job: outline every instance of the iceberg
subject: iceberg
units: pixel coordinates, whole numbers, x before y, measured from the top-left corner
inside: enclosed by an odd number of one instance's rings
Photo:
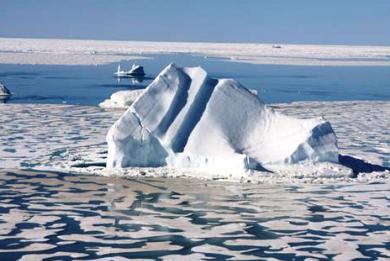
[[[144,76],[145,74],[143,66],[138,65],[134,64],[133,64],[130,70],[126,71],[122,70],[121,69],[120,65],[118,65],[117,70],[118,71],[113,74],[116,75],[118,77],[127,77],[140,76]]]
[[[11,96],[12,95],[8,88],[0,82],[0,103],[6,103],[7,101]]]
[[[127,108],[142,94],[144,90],[142,89],[138,89],[136,90],[125,90],[116,92],[111,95],[110,99],[107,99],[100,103],[99,102],[99,107],[107,109],[115,108],[116,109],[120,109]]]
[[[112,126],[107,135],[108,151],[107,168],[142,167],[161,167],[186,168],[211,171],[226,171],[233,173],[249,170],[272,170],[272,166],[285,165],[303,162],[338,162],[337,139],[330,123],[322,118],[306,119],[293,118],[279,113],[264,104],[259,97],[233,79],[213,79],[200,67],[181,67],[171,64],[166,67]]]
[[[11,93],[7,87],[0,82],[0,98],[7,98],[12,95],[11,94]]]

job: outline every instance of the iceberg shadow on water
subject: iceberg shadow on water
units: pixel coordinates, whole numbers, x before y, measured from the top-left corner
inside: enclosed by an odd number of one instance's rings
[[[354,177],[356,177],[361,173],[368,173],[377,172],[390,171],[390,168],[374,164],[369,163],[361,159],[358,159],[351,156],[345,155],[340,154],[338,158],[340,164],[353,170]]]

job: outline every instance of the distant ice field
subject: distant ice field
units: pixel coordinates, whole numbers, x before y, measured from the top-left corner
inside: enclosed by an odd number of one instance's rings
[[[166,42],[119,41],[79,40],[49,39],[34,39],[0,38],[0,63],[23,64],[60,64],[75,65],[100,64],[135,58],[144,59],[145,55],[166,54],[190,54],[203,56],[224,58],[234,61],[257,64],[311,65],[368,66],[390,66],[390,46],[357,46],[335,45],[307,45],[277,44],[256,44],[240,43],[236,44],[222,43]]]
[[[112,93],[122,90],[145,88],[158,73],[168,64],[174,61],[179,66],[201,66],[210,73],[211,77],[222,78],[234,78],[250,89],[257,90],[262,99],[267,103],[299,101],[369,100],[390,100],[390,66],[302,66],[280,65],[265,65],[231,62],[217,58],[207,58],[185,54],[166,54],[149,56],[150,59],[125,61],[94,66],[80,65],[69,66],[61,65],[34,65],[0,64],[0,80],[14,93],[9,103],[38,103],[90,105],[96,105],[109,97]],[[146,77],[137,79],[123,79],[119,80],[112,76],[118,64],[125,68],[130,66],[135,61],[145,66]]]

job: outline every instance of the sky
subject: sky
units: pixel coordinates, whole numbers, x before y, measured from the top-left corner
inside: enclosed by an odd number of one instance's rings
[[[0,0],[0,37],[47,38],[90,39],[115,40],[207,42],[232,42],[314,44],[386,45],[390,45],[390,0],[224,0],[60,0]]]

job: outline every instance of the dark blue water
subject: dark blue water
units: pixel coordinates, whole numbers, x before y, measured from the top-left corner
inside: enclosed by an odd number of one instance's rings
[[[187,55],[160,55],[140,62],[145,68],[147,75],[145,79],[124,79],[120,81],[112,75],[118,64],[111,64],[95,66],[28,65],[14,65],[0,64],[0,79],[15,95],[7,102],[14,103],[61,103],[91,105],[96,105],[108,97],[114,92],[121,90],[145,88],[158,73],[169,63],[174,62],[180,66],[203,66],[213,78],[233,78],[239,81],[248,88],[257,90],[264,101],[268,103],[301,101],[368,100],[390,100],[390,67],[304,66],[268,65],[258,65],[239,63],[218,59],[206,59],[202,57]],[[130,67],[130,62],[121,62],[122,67]]]

